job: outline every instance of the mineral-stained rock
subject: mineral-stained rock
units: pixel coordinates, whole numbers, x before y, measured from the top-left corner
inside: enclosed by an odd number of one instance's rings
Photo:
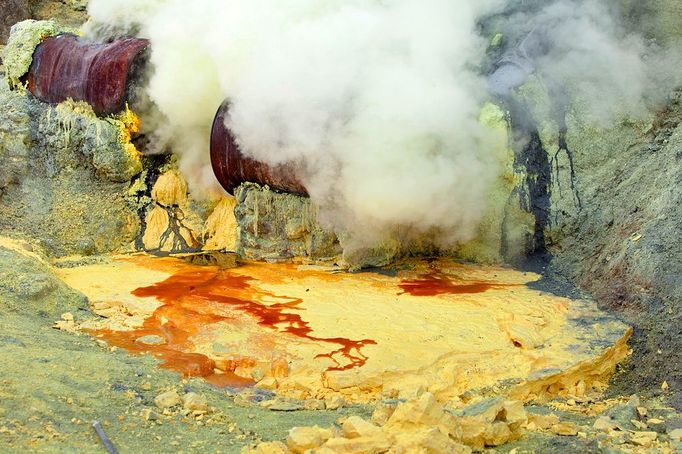
[[[0,308],[4,311],[19,312],[30,311],[35,314],[39,311],[46,313],[51,317],[59,317],[68,310],[74,311],[79,307],[87,307],[87,298],[62,282],[52,271],[45,257],[37,247],[26,242],[0,237]]]
[[[216,206],[213,211],[207,219],[204,226],[204,250],[235,251],[237,238],[237,225],[234,211],[236,204],[236,200],[232,197],[223,197]]]
[[[307,257],[317,260],[334,260],[340,256],[341,250],[336,236],[318,225],[316,209],[308,198],[274,192],[254,184],[245,184],[236,189],[235,194],[238,203],[235,209],[238,230],[237,239],[237,252],[243,257],[259,260]]]
[[[27,114],[28,106],[27,98],[14,95],[8,92],[5,84],[0,82],[0,102],[3,107],[0,117],[0,164],[0,192],[10,185],[19,182],[26,174],[28,170],[30,146],[32,142],[30,118]]]
[[[63,0],[64,3],[69,6],[76,11],[82,11],[86,10],[88,2],[88,0]]]
[[[192,392],[186,394],[182,397],[183,407],[188,410],[196,412],[206,413],[209,409],[206,397]]]
[[[317,426],[312,427],[296,427],[290,430],[287,439],[287,444],[289,448],[293,453],[298,454],[303,453],[307,450],[317,448],[334,436],[334,431],[330,429],[324,429]]]
[[[96,117],[89,105],[82,103],[65,102],[56,106],[53,113],[48,109],[44,120],[39,122],[39,133],[52,146],[64,145],[65,152],[76,152],[92,158],[92,163],[99,175],[112,182],[120,183],[129,182],[131,178],[142,171],[141,153],[129,142],[131,132],[128,128],[138,128],[137,124],[131,125],[125,117],[120,119],[108,118],[103,121]]]
[[[318,222],[317,209],[309,198],[297,195],[275,192],[251,183],[240,185],[235,191],[237,203],[234,211],[237,223],[237,253],[246,258],[260,260],[279,260],[295,258],[303,258],[317,262],[336,262],[351,269],[384,266],[394,261],[402,251],[400,243],[390,237],[372,246],[355,246],[343,236],[340,241],[333,232],[325,228]]]
[[[365,246],[355,246],[352,241],[346,241],[342,235],[341,242],[343,250],[342,260],[344,264],[348,266],[352,271],[367,267],[378,267],[390,265],[398,258],[402,252],[402,247],[400,242],[393,238],[389,237],[378,243],[369,247]]]
[[[454,412],[454,424],[453,435],[462,442],[476,450],[481,449],[486,446],[497,446],[519,438],[522,433],[522,425],[528,420],[522,403],[517,401],[508,401],[501,398],[492,398],[477,403],[458,411]]]

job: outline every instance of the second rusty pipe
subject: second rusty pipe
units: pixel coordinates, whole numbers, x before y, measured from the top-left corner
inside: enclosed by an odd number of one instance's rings
[[[274,190],[307,196],[308,192],[297,176],[297,166],[293,163],[288,163],[275,166],[271,166],[243,155],[238,146],[234,136],[225,123],[230,107],[230,103],[226,101],[220,107],[214,119],[212,127],[210,145],[210,155],[213,170],[219,182],[226,191],[232,194],[239,185],[246,182],[250,182],[268,186]]]
[[[109,43],[89,43],[72,34],[63,34],[46,39],[36,47],[27,77],[29,91],[38,98],[46,102],[57,103],[70,99],[88,102],[96,114],[103,115],[115,113],[124,109],[126,104],[133,98],[136,83],[140,81],[147,60],[148,40],[133,38],[120,39]]]

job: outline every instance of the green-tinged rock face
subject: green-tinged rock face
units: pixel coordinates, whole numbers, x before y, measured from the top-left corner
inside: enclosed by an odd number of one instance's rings
[[[654,37],[663,42],[673,42],[682,39],[682,3],[677,0],[651,0],[647,1],[635,0],[612,0],[612,2],[621,7],[625,17],[629,20],[634,21],[636,26],[648,35]]]
[[[31,142],[30,121],[26,114],[27,108],[27,98],[15,96],[10,93],[4,80],[0,84],[0,103],[3,107],[1,115],[3,120],[0,124],[0,160],[3,164],[0,168],[0,193],[9,185],[20,181],[26,174]]]
[[[450,253],[461,258],[481,263],[498,263],[517,259],[525,253],[529,230],[532,236],[533,216],[521,208],[519,189],[523,184],[525,176],[523,170],[514,166],[514,154],[509,145],[508,126],[504,111],[496,104],[488,103],[482,108],[478,123],[484,126],[489,137],[489,155],[494,157],[497,167],[502,170],[488,194],[486,210],[478,229],[476,237],[467,243],[451,248]]]
[[[124,142],[123,132],[125,125],[120,121],[109,118],[102,120],[95,115],[86,103],[67,102],[57,105],[54,109],[48,108],[39,122],[39,136],[49,138],[50,145],[59,146],[68,153],[76,152],[92,158],[92,162],[98,173],[107,180],[120,183],[130,181],[132,177],[138,174],[142,171],[141,155],[131,144]]]
[[[244,184],[237,189],[235,195],[238,201],[235,211],[238,226],[237,243],[237,251],[241,256],[252,259],[278,259],[298,257],[308,257],[318,260],[333,260],[340,255],[341,251],[336,237],[332,232],[326,231],[318,224],[316,209],[308,198],[274,192],[254,184]]]
[[[4,308],[20,313],[41,311],[53,317],[59,316],[63,312],[85,306],[87,299],[83,295],[64,284],[53,272],[42,256],[29,243],[15,242],[1,237],[0,242],[0,299],[3,303]]]
[[[142,170],[139,154],[120,141],[122,125],[114,120],[103,120],[96,117],[87,106],[70,103],[54,106],[41,103],[19,92],[11,92],[6,85],[0,89],[0,166],[0,228],[4,231],[39,239],[50,253],[59,255],[76,253],[89,254],[121,250],[133,241],[138,232],[139,220],[134,208],[128,206],[125,196],[130,178]]]

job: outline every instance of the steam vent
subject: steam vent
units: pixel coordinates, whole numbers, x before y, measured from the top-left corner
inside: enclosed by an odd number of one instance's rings
[[[580,453],[678,453],[682,445],[682,9],[678,0],[561,0],[334,2],[265,0],[261,2],[82,0],[0,0],[0,452],[321,454]]]

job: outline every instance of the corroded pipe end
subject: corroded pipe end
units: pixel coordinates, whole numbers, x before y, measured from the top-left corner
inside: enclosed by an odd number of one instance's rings
[[[268,186],[275,190],[307,196],[308,194],[306,189],[296,176],[297,170],[296,166],[292,163],[285,164],[273,167],[243,155],[239,149],[234,137],[225,124],[225,119],[228,113],[230,105],[226,100],[219,108],[212,126],[210,146],[210,155],[213,170],[219,182],[226,191],[232,194],[235,188],[246,181]]]
[[[28,90],[44,102],[57,103],[70,99],[89,103],[96,114],[103,115],[121,111],[132,96],[134,82],[139,78],[147,59],[148,40],[133,38],[123,39],[104,44],[86,42],[73,35],[64,34],[45,39],[36,49],[28,75]]]

